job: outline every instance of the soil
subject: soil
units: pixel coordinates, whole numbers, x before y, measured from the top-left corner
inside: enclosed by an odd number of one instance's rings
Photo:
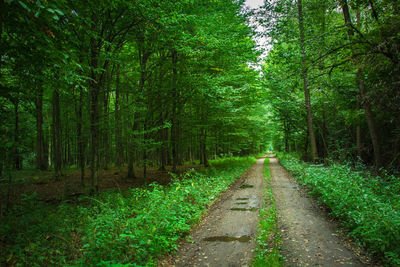
[[[202,221],[190,234],[190,240],[183,241],[178,250],[177,254],[161,262],[159,266],[247,266],[252,258],[253,251],[255,247],[255,237],[257,230],[259,210],[263,196],[263,163],[265,158],[261,158],[238,180],[211,206],[209,212]]]
[[[186,240],[182,240],[176,254],[159,262],[159,266],[250,266],[256,244],[255,239],[257,231],[259,210],[263,197],[263,166],[264,158],[261,158],[214,203],[207,214],[198,226],[194,228]],[[368,266],[368,259],[364,258],[362,263],[358,252],[351,249],[351,244],[343,239],[336,222],[329,220],[326,210],[321,209],[314,200],[307,197],[307,193],[291,180],[289,175],[279,164],[276,158],[270,158],[271,182],[279,218],[278,226],[282,234],[283,243],[281,253],[285,259],[285,266]]]
[[[278,214],[278,226],[282,233],[282,239],[283,243],[281,253],[285,258],[285,266],[367,266],[367,263],[362,263],[359,258],[353,251],[349,249],[350,245],[340,238],[341,235],[335,222],[327,219],[326,211],[322,210],[315,202],[308,198],[306,192],[301,189],[296,182],[292,181],[287,173],[279,164],[276,158],[270,158],[271,180],[271,184],[276,203],[276,207]]]

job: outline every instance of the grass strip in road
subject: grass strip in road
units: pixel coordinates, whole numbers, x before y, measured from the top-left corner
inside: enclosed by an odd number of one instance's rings
[[[193,170],[176,179],[167,186],[152,184],[144,188],[133,188],[126,191],[113,190],[106,192],[101,192],[97,197],[82,197],[73,202],[64,202],[59,205],[41,202],[33,195],[27,195],[20,205],[15,205],[9,214],[5,217],[0,217],[0,265],[14,265],[61,266],[65,265],[80,266],[105,266],[116,265],[133,266],[156,265],[156,259],[167,253],[173,252],[177,247],[177,240],[189,231],[191,227],[199,221],[211,203],[215,201],[220,193],[225,190],[255,162],[255,157],[222,159],[209,162],[211,166],[201,173]]]
[[[280,248],[282,243],[281,239],[281,235],[278,228],[278,218],[275,203],[271,186],[271,178],[269,164],[269,158],[266,158],[264,162],[264,169],[263,173],[264,179],[264,201],[261,210],[260,210],[258,231],[256,239],[257,241],[256,253],[252,261],[252,266],[258,266],[262,267],[267,266],[284,266],[283,257],[280,253]]]
[[[350,165],[342,164],[333,164],[329,166],[316,165],[303,162],[291,155],[281,153],[277,153],[281,163],[300,183],[310,189],[310,193],[331,209],[331,214],[340,220],[341,224],[349,231],[349,235],[355,238],[360,244],[364,246],[377,257],[382,259],[387,266],[400,266],[400,179],[392,175],[373,176],[367,171],[356,171]]]

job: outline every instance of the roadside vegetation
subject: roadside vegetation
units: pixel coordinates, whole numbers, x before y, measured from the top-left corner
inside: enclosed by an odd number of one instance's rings
[[[111,264],[127,264],[127,266],[146,265],[155,265],[157,259],[166,253],[174,251],[177,247],[177,240],[186,234],[193,225],[199,221],[209,205],[216,200],[219,194],[228,188],[231,183],[248,169],[255,161],[255,157],[234,157],[210,161],[210,167],[203,172],[189,171],[182,175],[166,186],[153,183],[147,187],[141,188],[133,188],[126,191],[119,191],[115,190],[101,193],[95,197],[81,197],[74,201],[65,201],[59,205],[50,204],[37,200],[35,195],[26,195],[20,205],[14,205],[7,217],[0,218],[0,264],[5,265],[29,265],[33,263],[40,265],[90,265],[107,266]]]
[[[266,158],[264,162],[264,168],[263,172],[264,180],[264,192],[265,198],[260,213],[260,220],[258,228],[256,254],[253,259],[252,266],[284,266],[283,257],[279,251],[282,244],[281,237],[278,227],[278,217],[276,211],[275,202],[271,186],[271,178],[269,166],[269,158]]]
[[[324,204],[331,209],[331,214],[340,220],[341,224],[349,231],[349,235],[355,238],[360,244],[364,246],[372,253],[379,258],[383,260],[385,264],[392,266],[399,266],[400,264],[400,184],[399,179],[393,175],[384,174],[380,176],[374,176],[360,167],[356,169],[350,165],[333,163],[329,166],[318,165],[303,162],[292,155],[283,153],[277,153],[281,163],[300,183],[310,189],[310,193],[315,196]]]

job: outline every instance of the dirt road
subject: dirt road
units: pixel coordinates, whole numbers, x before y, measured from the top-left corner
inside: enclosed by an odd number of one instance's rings
[[[254,238],[257,231],[259,209],[261,205],[263,186],[263,178],[262,174],[264,158],[256,160],[258,161],[246,172],[244,176],[234,183],[230,190],[224,193],[219,200],[211,207],[210,211],[196,229],[191,233],[191,242],[186,242],[181,245],[176,255],[167,261],[160,264],[164,266],[169,266],[173,265],[178,266],[245,266],[249,265],[255,245]]]
[[[327,221],[321,209],[301,191],[296,183],[290,180],[288,174],[279,164],[276,158],[270,158],[271,182],[279,218],[279,227],[282,232],[283,247],[280,253],[286,257],[284,265],[288,266],[365,266],[355,257],[351,251],[344,246],[337,236],[337,228],[335,224]]]
[[[211,208],[203,220],[190,234],[191,239],[182,243],[179,248],[177,254],[161,262],[159,266],[250,266],[255,246],[255,237],[257,230],[259,210],[263,196],[263,166],[264,158],[257,161],[241,178],[232,185]],[[302,192],[296,183],[291,181],[287,173],[279,164],[276,158],[270,158],[271,183],[276,203],[276,207],[279,217],[279,227],[282,232],[282,238],[283,244],[281,253],[285,258],[285,266],[365,266],[353,254],[350,250],[345,247],[337,236],[337,229],[334,223],[329,222],[319,207]]]

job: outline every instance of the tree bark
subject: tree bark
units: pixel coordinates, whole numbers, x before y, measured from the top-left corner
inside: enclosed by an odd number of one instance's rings
[[[132,139],[131,137],[129,141],[128,154],[128,167],[127,178],[131,179],[136,178],[134,170],[134,159],[135,151],[134,134],[137,128],[137,125],[136,118],[134,118],[134,122],[132,128],[132,135],[131,133]]]
[[[313,118],[311,106],[310,95],[310,91],[308,85],[308,73],[306,63],[305,39],[305,34],[303,18],[302,1],[298,0],[297,2],[298,10],[298,15],[300,35],[300,42],[301,56],[302,70],[303,86],[305,98],[305,103],[307,114],[307,123],[310,141],[311,149],[311,158],[313,162],[318,158],[318,154],[316,142],[313,122]]]
[[[365,84],[364,80],[360,72],[360,70],[358,70],[357,75],[357,80],[363,105],[369,130],[374,152],[374,159],[375,165],[376,167],[380,167],[382,162],[381,155],[379,140],[379,137],[376,128],[376,126],[374,118],[368,98],[367,99]]]
[[[98,168],[98,148],[99,126],[98,101],[100,88],[99,87],[99,82],[98,75],[95,73],[98,69],[98,51],[97,42],[96,38],[92,36],[90,39],[90,58],[89,60],[91,68],[90,75],[89,91],[90,97],[90,193],[93,194],[98,191],[98,182],[96,177]],[[93,15],[92,30],[95,34],[97,25],[97,19],[96,15]]]
[[[37,95],[35,103],[36,107],[36,159],[36,165],[37,169],[41,170],[45,170],[46,168],[46,161],[44,155],[44,144],[43,123],[43,89],[39,87],[38,95]]]
[[[53,155],[53,159],[55,178],[59,180],[61,176],[62,160],[61,128],[60,113],[60,107],[59,94],[58,90],[54,90],[52,100],[52,107],[53,111],[52,115],[53,117],[52,128],[53,150],[52,148]]]
[[[82,116],[83,96],[83,88],[80,88],[79,97],[79,101],[77,109],[76,107],[77,119],[77,136],[78,156],[78,162],[80,170],[81,180],[81,186],[84,186],[85,168],[85,144],[84,139],[82,133],[82,124],[83,120]]]
[[[120,99],[120,66],[118,65],[117,67],[116,76],[115,107],[115,133],[116,155],[116,166],[119,167],[122,165],[123,161],[123,154],[122,133],[122,124],[121,120]]]
[[[13,149],[14,159],[15,169],[20,170],[22,169],[22,160],[19,149],[20,144],[19,143],[19,98],[17,97],[14,102],[14,109],[15,119],[14,124],[14,144]]]
[[[177,88],[177,67],[178,57],[177,53],[175,49],[172,49],[171,53],[172,63],[172,81],[173,97],[172,118],[171,134],[172,162],[172,172],[176,172],[177,167],[178,163],[178,153],[177,149],[178,143],[178,133],[177,126],[178,128],[177,113],[177,103],[178,99]]]

